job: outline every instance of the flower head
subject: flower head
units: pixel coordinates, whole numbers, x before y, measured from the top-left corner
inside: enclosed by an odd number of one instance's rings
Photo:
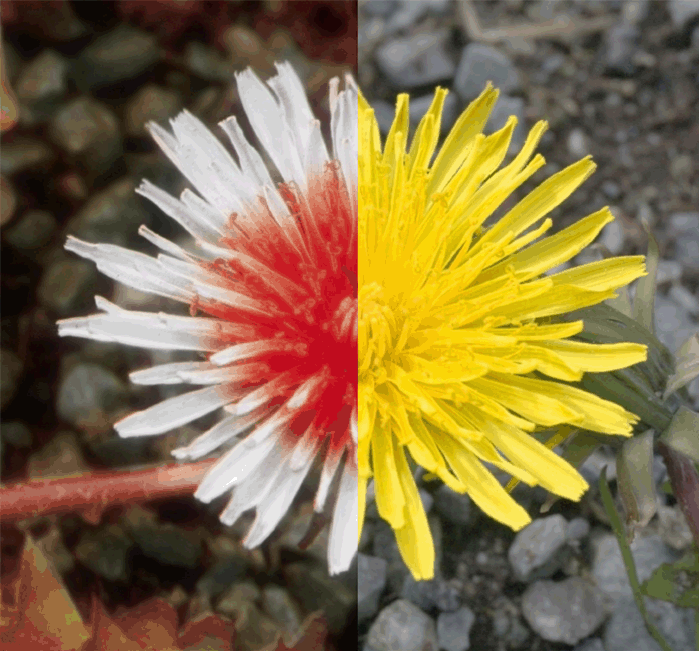
[[[202,387],[128,416],[114,426],[122,437],[159,435],[222,408],[228,415],[185,447],[173,452],[178,459],[198,459],[239,436],[240,440],[218,460],[199,487],[195,496],[206,503],[233,488],[232,495],[220,518],[230,525],[245,511],[255,508],[257,516],[243,543],[255,547],[269,536],[289,507],[317,457],[323,461],[315,502],[315,511],[324,511],[335,477],[339,475],[328,550],[330,571],[345,571],[355,555],[358,501],[356,452],[357,434],[356,360],[357,356],[357,89],[349,77],[344,91],[334,79],[330,91],[332,150],[330,156],[299,79],[289,64],[278,64],[277,75],[264,84],[249,70],[237,77],[241,101],[255,134],[284,181],[277,188],[259,153],[247,141],[234,116],[220,123],[235,150],[237,161],[199,120],[185,111],[171,121],[172,133],[152,123],[149,131],[197,192],[186,189],[178,200],[145,180],[138,190],[182,226],[192,236],[195,246],[185,249],[141,226],[139,233],[161,250],[157,259],[113,245],[86,243],[71,237],[65,248],[94,261],[103,273],[131,287],[190,305],[190,317],[127,311],[97,296],[102,313],[59,322],[59,333],[155,349],[200,351],[206,359],[165,364],[131,373],[132,382],[145,385],[188,383]]]
[[[542,156],[533,153],[547,125],[542,121],[534,126],[520,152],[502,168],[516,122],[513,116],[500,130],[487,137],[481,134],[498,94],[490,86],[465,110],[435,157],[446,90],[438,89],[433,103],[419,125],[408,151],[408,96],[398,97],[395,121],[383,146],[371,106],[359,95],[359,462],[360,526],[364,519],[366,484],[373,477],[378,514],[393,527],[402,556],[416,579],[433,577],[434,549],[427,520],[412,473],[410,459],[457,492],[467,493],[486,514],[518,530],[531,521],[526,511],[510,497],[485,464],[569,499],[579,500],[588,485],[575,469],[531,435],[536,428],[570,424],[606,434],[630,435],[636,417],[622,408],[571,385],[585,374],[623,368],[646,359],[646,347],[631,343],[594,345],[571,339],[583,330],[583,322],[565,322],[558,316],[615,297],[615,290],[645,274],[643,256],[611,258],[547,276],[543,273],[567,261],[589,244],[613,217],[606,207],[554,235],[542,238],[553,223],[545,216],[565,200],[595,169],[588,157],[548,178],[488,227],[485,223],[521,185],[545,164]]]

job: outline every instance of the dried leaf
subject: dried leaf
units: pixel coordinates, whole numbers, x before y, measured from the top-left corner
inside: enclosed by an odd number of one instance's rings
[[[2,603],[2,621],[0,625],[0,640],[4,651],[27,651],[27,648],[38,648],[30,645],[41,641],[42,648],[69,651],[79,649],[90,636],[88,629],[84,624],[69,594],[58,578],[58,574],[53,568],[50,561],[33,541],[30,535],[26,535],[19,570],[10,587],[10,592],[14,597],[14,603],[10,605]]]

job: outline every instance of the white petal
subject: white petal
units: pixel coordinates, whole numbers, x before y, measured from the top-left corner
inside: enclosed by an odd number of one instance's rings
[[[251,476],[262,462],[267,458],[272,450],[279,445],[276,437],[269,437],[258,445],[251,446],[247,439],[242,440],[222,457],[207,474],[195,492],[195,497],[201,501],[207,503],[214,499]],[[265,475],[261,472],[255,474],[259,481],[264,481]]]
[[[224,231],[224,219],[216,213],[217,219],[205,219],[210,215],[205,211],[196,211],[170,195],[147,180],[143,180],[142,184],[136,189],[137,193],[147,198],[178,223],[196,239],[216,243]],[[209,208],[210,212],[215,212],[213,208]]]
[[[178,362],[159,365],[146,369],[130,373],[129,378],[133,383],[143,385],[174,384],[180,384],[186,382],[180,373],[188,371],[200,371],[215,368],[210,362]]]
[[[356,467],[352,462],[346,462],[340,483],[330,531],[328,551],[329,574],[335,574],[345,571],[349,568],[357,550],[358,542],[358,477]]]
[[[232,525],[240,516],[244,512],[255,507],[262,499],[276,479],[278,472],[284,457],[284,452],[282,447],[276,439],[271,439],[275,444],[270,447],[267,455],[257,467],[257,472],[249,475],[245,481],[235,488],[231,499],[219,517],[223,524]]]
[[[185,447],[173,450],[172,454],[178,459],[185,459],[196,460],[208,454],[223,444],[239,435],[255,425],[265,415],[264,411],[257,411],[243,417],[231,416],[225,418],[208,430],[196,438]]]
[[[191,302],[194,296],[189,283],[180,278],[167,278],[159,262],[148,256],[119,246],[108,244],[91,244],[69,236],[65,245],[66,249],[95,262],[99,270],[109,277],[132,288],[183,302]]]
[[[237,396],[227,387],[215,386],[194,391],[165,400],[145,410],[134,413],[113,425],[121,437],[143,436],[161,434],[186,424],[219,408],[231,402]]]
[[[314,510],[319,513],[324,510],[330,488],[345,451],[344,447],[340,448],[332,448],[328,449],[321,471],[321,475],[314,501]]]
[[[288,460],[283,463],[274,481],[268,484],[268,489],[264,497],[256,506],[256,516],[252,526],[243,542],[244,546],[248,548],[253,548],[259,545],[271,534],[288,510],[302,483],[313,464],[314,456],[309,456],[298,470],[292,470],[288,464]]]

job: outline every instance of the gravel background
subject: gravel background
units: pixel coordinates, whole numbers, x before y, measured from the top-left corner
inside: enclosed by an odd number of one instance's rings
[[[672,351],[697,330],[699,275],[699,119],[696,109],[699,93],[699,3],[684,1],[539,1],[359,0],[359,81],[374,108],[384,136],[391,124],[396,93],[410,92],[413,128],[428,107],[436,84],[450,89],[444,119],[447,128],[490,79],[502,92],[488,128],[499,128],[512,113],[521,121],[513,139],[521,145],[528,128],[541,118],[551,125],[539,148],[548,165],[534,177],[534,184],[590,153],[599,170],[552,215],[555,231],[608,204],[617,218],[597,240],[614,254],[646,253],[647,240],[641,223],[648,222],[660,244],[661,258],[656,305],[656,332]],[[536,520],[518,536],[483,516],[470,500],[423,482],[423,494],[437,546],[438,574],[434,581],[416,584],[402,565],[390,530],[370,508],[360,548],[359,581],[360,648],[369,651],[433,649],[495,651],[508,649],[598,651],[658,651],[639,620],[616,544],[594,488],[579,504],[558,502],[545,517],[538,514],[546,496],[540,491],[518,490],[518,497]],[[660,513],[633,546],[641,579],[690,545],[688,531],[671,498],[662,495]],[[691,614],[661,602],[648,602],[661,630],[676,651],[696,649]],[[606,464],[608,477],[615,476],[614,460],[604,449],[585,465],[583,472],[592,483]],[[657,460],[656,479],[660,485],[667,475],[661,461]],[[694,401],[699,404],[699,382],[689,388]],[[589,261],[591,253],[583,252],[575,262]],[[522,187],[519,198],[533,186]]]
[[[327,80],[356,67],[356,2],[187,2],[163,1],[2,2],[5,78],[20,103],[20,123],[2,136],[3,207],[2,212],[2,428],[2,482],[172,461],[169,451],[191,439],[208,424],[202,420],[169,436],[124,441],[114,433],[111,424],[132,410],[146,408],[172,392],[129,384],[128,372],[178,357],[79,339],[57,339],[55,320],[94,312],[95,293],[131,309],[182,311],[181,307],[115,285],[88,263],[62,249],[68,233],[89,241],[115,243],[153,254],[153,249],[136,233],[140,223],[175,241],[184,237],[173,221],[133,192],[143,177],[177,195],[185,186],[182,176],[145,134],[144,124],[151,119],[163,124],[185,106],[222,136],[215,123],[241,110],[233,75],[250,65],[263,77],[271,76],[274,60],[289,60],[304,79],[317,115],[328,121]],[[84,615],[93,593],[110,609],[134,605],[153,595],[164,596],[177,608],[183,622],[209,608],[238,620],[237,649],[254,651],[271,642],[279,631],[293,637],[307,613],[322,609],[330,622],[333,649],[356,649],[356,570],[338,579],[327,578],[324,535],[305,553],[295,546],[308,525],[313,499],[312,482],[298,499],[275,539],[251,553],[239,544],[251,518],[231,529],[218,524],[221,500],[207,508],[190,497],[108,509],[97,525],[76,514],[31,519],[2,529],[2,571],[9,577],[25,531],[31,531],[54,562]]]
[[[126,373],[165,357],[84,340],[57,340],[55,319],[92,312],[95,292],[131,309],[172,309],[110,283],[89,265],[61,250],[66,234],[147,249],[135,234],[142,222],[166,236],[180,237],[169,220],[132,192],[143,176],[175,193],[183,188],[181,177],[145,136],[142,125],[151,118],[162,122],[185,106],[211,125],[240,108],[230,75],[250,64],[266,75],[273,59],[289,59],[302,73],[318,113],[327,115],[324,86],[329,77],[357,64],[355,3],[204,2],[178,9],[153,2],[7,2],[1,4],[6,72],[21,105],[21,124],[2,136],[3,209],[2,214],[2,428],[2,481],[167,460],[171,449],[194,436],[193,428],[151,441],[121,441],[110,424],[129,411],[155,403],[160,393],[129,386]],[[109,607],[134,604],[153,594],[167,595],[184,619],[210,607],[233,616],[245,610],[251,616],[238,648],[255,650],[277,630],[292,630],[305,613],[322,606],[330,618],[337,648],[395,649],[502,650],[656,651],[639,622],[617,551],[594,490],[579,504],[560,503],[519,537],[481,516],[469,500],[431,486],[424,491],[439,556],[439,578],[416,586],[407,576],[387,527],[369,510],[359,562],[359,615],[356,609],[357,570],[334,582],[325,577],[322,541],[303,554],[292,545],[307,522],[309,491],[263,554],[244,552],[238,543],[243,526],[227,531],[218,525],[215,513],[189,498],[109,511],[100,525],[90,525],[77,515],[34,519],[2,530],[3,572],[9,572],[24,529],[39,537],[82,609],[95,589]],[[437,83],[452,89],[448,106],[452,122],[488,78],[503,88],[495,128],[514,112],[526,127],[545,117],[551,126],[540,148],[548,162],[538,181],[590,152],[600,168],[553,216],[556,230],[609,203],[618,218],[600,237],[613,254],[646,252],[642,220],[650,223],[661,247],[657,327],[660,338],[673,350],[697,328],[699,273],[698,151],[699,9],[698,2],[497,1],[467,5],[447,0],[360,2],[358,77],[385,130],[397,92],[410,91],[417,120]],[[642,577],[689,546],[687,530],[671,501],[664,498],[660,515],[633,547]],[[655,601],[650,606],[676,651],[694,649],[688,614]],[[535,515],[546,497],[537,491],[520,491],[518,498]],[[591,482],[611,462],[604,450],[584,468]],[[666,473],[659,462],[655,479],[661,484]],[[563,32],[543,36],[547,24]]]

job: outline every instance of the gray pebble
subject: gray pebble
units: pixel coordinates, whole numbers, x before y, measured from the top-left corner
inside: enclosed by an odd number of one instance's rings
[[[359,553],[358,556],[358,581],[357,590],[358,612],[359,623],[374,616],[378,608],[379,600],[386,586],[386,582],[387,562],[383,559]]]
[[[648,632],[638,609],[632,598],[626,597],[619,602],[604,631],[604,646],[606,651],[657,651],[659,648]],[[691,609],[681,609],[668,602],[646,598],[646,606],[652,619],[667,642],[674,651],[696,651],[696,646],[693,629],[693,614]]]
[[[94,279],[96,275],[94,265],[80,260],[70,259],[59,259],[48,266],[41,279],[37,291],[37,297],[40,304],[44,307],[61,316],[73,315],[79,307],[86,307],[90,301]]]
[[[125,24],[123,24],[110,32],[98,38],[82,51],[76,73],[76,80],[79,86],[92,89],[131,79],[146,71],[160,59],[161,53],[156,37]]]
[[[572,645],[576,644],[593,633],[606,619],[608,612],[608,606],[603,594],[592,584],[579,577],[571,577],[560,582],[546,581],[537,582],[528,587],[522,598],[522,611],[525,618],[534,631],[544,639],[553,642],[561,642]]]
[[[56,220],[51,213],[40,210],[29,210],[6,232],[5,237],[6,241],[15,248],[23,250],[32,250],[45,245],[51,240],[57,228]]]
[[[593,559],[592,566],[592,574],[599,589],[614,600],[632,596],[632,592],[616,538],[611,532],[592,538]],[[635,564],[638,577],[641,582],[649,578],[653,571],[663,563],[673,562],[678,557],[665,544],[657,534],[650,536],[637,536],[631,544],[631,549]]]
[[[439,647],[437,637],[436,628],[433,620],[421,610],[406,600],[399,599],[383,609],[369,631],[367,639],[367,646],[373,651],[395,651],[399,649],[403,651],[438,651]]]
[[[393,39],[378,48],[376,52],[376,61],[379,68],[393,86],[404,89],[411,89],[419,86],[432,85],[451,79],[454,73],[454,65],[444,49],[445,34],[432,32],[418,34],[410,37]]]
[[[106,369],[95,364],[85,363],[79,363],[71,368],[59,381],[57,397],[57,411],[60,418],[67,422],[79,427],[86,422],[91,422],[98,414],[107,415],[123,404],[127,389],[120,379]]]
[[[472,514],[470,497],[466,494],[460,494],[455,492],[445,485],[443,485],[434,493],[435,501],[435,509],[440,516],[446,521],[459,526],[465,526],[471,523],[471,518]]]
[[[508,558],[512,569],[518,581],[529,582],[538,578],[546,578],[552,576],[562,565],[569,551],[566,545],[566,533],[568,524],[563,516],[557,514],[543,518],[539,518],[517,533],[508,553]]]
[[[469,637],[471,628],[475,622],[476,618],[475,614],[467,607],[462,607],[458,611],[451,613],[443,613],[439,615],[437,622],[437,632],[439,647],[445,651],[467,651],[471,646]]]
[[[473,43],[465,46],[454,80],[454,87],[463,100],[470,101],[479,95],[484,89],[488,80],[505,95],[519,87],[519,74],[508,57],[503,53],[489,45]]]

